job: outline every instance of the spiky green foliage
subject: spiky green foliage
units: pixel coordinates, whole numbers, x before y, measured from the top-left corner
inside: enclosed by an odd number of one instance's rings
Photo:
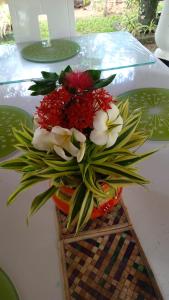
[[[18,142],[16,148],[21,150],[22,154],[17,158],[0,163],[1,168],[16,170],[22,174],[21,182],[18,188],[8,199],[8,204],[12,204],[19,193],[35,184],[46,180],[50,181],[50,188],[39,195],[35,197],[30,208],[29,217],[35,213],[50,199],[53,194],[58,192],[60,187],[68,182],[76,182],[76,189],[71,199],[70,212],[68,219],[68,228],[73,222],[77,221],[77,226],[76,230],[79,231],[89,219],[94,206],[98,206],[100,201],[107,197],[102,188],[102,183],[107,183],[111,188],[112,196],[116,193],[118,187],[122,187],[127,185],[136,184],[143,185],[150,182],[138,174],[134,165],[138,162],[148,157],[156,151],[156,150],[141,154],[136,152],[136,149],[144,143],[147,138],[146,134],[138,129],[141,113],[138,109],[129,114],[128,106],[128,102],[120,102],[118,106],[124,121],[124,126],[115,144],[108,149],[103,146],[97,146],[87,140],[87,148],[83,159],[79,164],[75,158],[70,161],[64,161],[53,152],[48,153],[35,149],[32,144],[33,132],[28,128],[24,127],[23,130],[14,130],[14,135]]]

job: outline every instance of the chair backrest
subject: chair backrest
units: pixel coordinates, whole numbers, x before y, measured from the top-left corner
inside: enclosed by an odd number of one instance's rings
[[[48,23],[50,38],[53,39],[63,37],[69,37],[75,35],[75,29],[74,6],[74,0],[8,0],[8,3],[11,16],[14,35],[16,42],[38,41],[41,40],[39,24],[38,17],[40,15],[47,15]]]

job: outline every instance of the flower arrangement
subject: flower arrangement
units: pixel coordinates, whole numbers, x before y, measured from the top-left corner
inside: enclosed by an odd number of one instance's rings
[[[19,157],[1,163],[1,167],[18,171],[22,174],[21,182],[18,188],[8,199],[8,204],[11,204],[19,193],[39,182],[46,180],[50,181],[50,185],[48,189],[35,197],[30,208],[28,218],[35,213],[54,195],[59,196],[62,192],[62,190],[65,186],[70,191],[68,219],[67,225],[68,227],[74,222],[76,222],[76,231],[81,230],[88,221],[92,214],[93,210],[118,194],[120,189],[126,185],[137,184],[143,185],[149,183],[146,179],[139,175],[134,165],[141,160],[151,155],[154,151],[141,154],[137,152],[138,147],[142,145],[147,139],[147,135],[142,130],[138,129],[141,114],[140,110],[129,112],[128,101],[122,102],[118,102],[103,88],[111,83],[115,76],[115,74],[105,79],[101,79],[101,71],[89,70],[82,72],[74,72],[69,65],[60,75],[54,73],[42,72],[43,79],[39,80],[34,80],[34,84],[29,88],[34,96],[43,94],[43,98],[36,110],[34,117],[34,130],[24,127],[20,130],[14,129],[14,135],[17,141],[16,148],[22,152]]]

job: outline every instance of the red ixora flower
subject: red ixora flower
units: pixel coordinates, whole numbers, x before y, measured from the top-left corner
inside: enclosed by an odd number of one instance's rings
[[[84,129],[93,127],[93,119],[96,112],[97,111],[101,109],[105,111],[109,109],[110,109],[110,103],[114,101],[112,97],[106,90],[102,89],[98,89],[93,91],[74,96],[73,101],[70,102],[66,110],[65,111],[66,121],[65,126],[68,128],[75,128],[83,132]]]
[[[67,91],[64,87],[60,87],[60,88],[52,92],[44,97],[36,111],[39,126],[48,130],[50,130],[55,126],[60,126],[66,128],[75,128],[83,132],[88,128],[93,128],[93,119],[96,112],[101,109],[105,111],[110,109],[110,103],[114,101],[112,97],[105,89],[99,89],[88,92],[84,92],[79,94],[72,94]]]
[[[73,89],[81,91],[83,91],[92,87],[93,83],[94,83],[92,78],[88,72],[87,71],[85,72],[71,72],[67,73],[65,77],[64,82],[65,87],[69,89]]]
[[[44,97],[40,103],[39,107],[37,107],[36,114],[38,117],[38,123],[42,129],[43,128],[50,130],[53,127],[58,125],[62,126],[61,125],[63,122],[64,113],[63,112],[65,105],[66,104],[70,101],[71,97],[70,93],[63,87],[62,87],[44,96]]]

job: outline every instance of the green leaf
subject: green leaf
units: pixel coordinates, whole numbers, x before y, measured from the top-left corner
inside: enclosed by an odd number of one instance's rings
[[[83,179],[86,186],[89,190],[95,194],[95,196],[102,197],[104,198],[105,193],[103,191],[100,185],[99,187],[98,187],[95,180],[94,179],[94,175],[95,175],[92,168],[90,167],[87,172],[85,178]]]
[[[54,186],[51,186],[49,189],[40,194],[35,197],[31,205],[30,211],[29,212],[28,219],[40,209],[52,196],[53,195],[54,195],[57,190],[58,189]]]
[[[18,194],[29,188],[33,185],[41,181],[42,181],[42,180],[38,178],[33,178],[35,179],[28,180],[23,183],[21,183],[17,189],[9,196],[7,203],[7,205],[9,205],[14,202]]]
[[[104,163],[105,164],[98,165],[100,164],[94,165],[93,164],[93,168],[95,172],[105,175],[111,175],[112,177],[113,173],[115,177],[116,173],[118,177],[119,175],[129,179],[136,183],[141,184],[146,184],[150,182],[146,180],[146,179],[132,171],[128,168],[126,168],[116,164],[112,164],[112,165]]]
[[[56,84],[52,84],[49,86],[41,86],[38,88],[37,89],[37,90],[32,92],[31,95],[31,96],[46,95],[50,93],[55,90],[56,86]],[[28,89],[31,90],[31,87]]]
[[[120,158],[114,161],[117,163],[122,166],[128,166],[136,163],[140,161],[145,159],[146,158],[150,156],[159,150],[156,150],[158,149],[151,151],[141,154],[136,155],[138,156],[132,157]]]
[[[75,159],[74,159],[67,161],[60,160],[56,160],[56,156],[54,153],[55,157],[51,157],[53,158],[51,160],[50,157],[46,158],[44,158],[44,162],[48,165],[49,163],[52,167],[63,166],[67,166],[65,167],[69,166],[73,166],[77,165],[78,166],[77,160]]]
[[[80,163],[79,166],[82,177],[84,179],[86,175],[86,173],[89,167],[89,163]]]
[[[116,75],[116,74],[112,75],[108,77],[109,78],[101,79],[95,82],[92,88],[93,89],[97,89],[102,88],[110,84],[114,79]]]
[[[33,134],[34,134],[32,129],[31,128],[26,126],[25,124],[22,128],[23,128],[24,132],[28,134],[29,136],[33,138]]]
[[[114,148],[115,149],[123,147],[125,147],[125,145],[130,139],[132,135],[135,131],[140,121],[141,116],[140,112],[138,113],[136,113],[136,115],[132,117],[128,123],[122,130],[116,142],[113,146],[108,149],[110,149]]]
[[[33,82],[34,82],[36,86],[40,88],[41,87],[48,87],[52,84],[56,84],[56,80],[44,79],[36,79],[38,80],[33,80]]]
[[[66,73],[71,73],[72,71],[71,67],[69,66],[68,66],[60,73],[59,80],[59,84],[64,84],[65,76],[68,74]]]
[[[71,171],[61,172],[55,173],[57,172],[51,171],[50,173],[46,172],[46,174],[44,173],[45,174],[41,174],[39,175],[43,178],[50,179],[54,179],[61,178],[67,176],[72,176],[70,175],[74,176],[76,175],[76,176],[80,175],[80,172],[76,172],[76,173]]]
[[[44,71],[41,72],[43,78],[46,79],[50,80],[57,81],[59,77],[57,73],[48,72]]]
[[[82,205],[80,210],[79,215],[78,221],[76,229],[76,233],[79,232],[88,221],[90,219],[93,209],[94,205],[93,194],[91,191],[87,190],[84,198],[83,199]]]
[[[125,120],[125,125],[126,127],[131,125],[132,123],[133,125],[133,122],[139,123],[141,118],[142,112],[140,108],[133,110],[131,114],[128,116],[127,120]]]
[[[119,101],[117,105],[119,109],[121,117],[122,117],[124,121],[127,119],[129,111],[129,101],[127,100],[125,101]]]
[[[93,158],[92,156],[91,164],[93,164],[95,162],[99,162],[99,163],[107,160],[111,160],[110,159],[114,161],[115,157],[122,156],[130,155],[134,155],[135,157],[135,153],[133,153],[126,149],[121,148],[117,149],[111,148],[113,149],[109,148],[107,151],[107,147],[105,150],[100,153],[96,154]]]
[[[83,201],[84,198],[86,193],[86,186],[82,182],[77,188],[74,193],[71,199],[70,206],[70,210],[68,218],[67,228],[69,228],[72,223],[78,215],[80,211]]]
[[[32,142],[30,136],[29,139],[27,135],[24,131],[18,130],[14,128],[13,130],[13,134],[17,141],[23,145],[25,146],[29,146],[28,147],[32,145],[31,142]]]
[[[0,167],[5,169],[9,169],[13,170],[20,171],[26,166],[27,166],[27,162],[23,161],[22,157],[23,156],[19,157],[18,158],[6,161],[0,163]]]
[[[29,164],[29,165],[23,168],[22,167],[22,172],[26,173],[29,172],[33,172],[37,170],[37,166],[35,165],[33,165]]]
[[[70,65],[69,65],[62,71],[66,73],[73,72],[72,67],[71,69]]]
[[[53,162],[45,161],[48,166],[52,168],[58,172],[63,171],[61,172],[71,171],[75,171],[73,172],[80,171],[79,168],[78,164],[72,165],[61,164],[57,164],[57,162]]]
[[[131,136],[129,141],[125,144],[125,148],[134,148],[138,147],[137,148],[144,144],[147,141],[148,137],[144,132],[141,132],[138,131],[134,132]]]
[[[34,84],[30,86],[28,90],[31,90],[32,92],[31,96],[32,94],[33,96],[40,95],[45,95],[53,91],[57,87],[58,75],[55,73],[42,72],[42,77],[44,74],[45,78],[44,79],[36,80],[37,79],[31,80],[35,83]]]
[[[98,81],[100,79],[101,75],[101,71],[99,70],[86,70],[88,71],[84,71],[89,74],[93,80],[94,81]]]
[[[113,187],[123,187],[133,184],[135,184],[135,182],[133,182],[133,180],[126,178],[122,177],[114,178],[115,177],[111,178],[111,175],[110,178],[108,178],[104,181],[108,184]]]

